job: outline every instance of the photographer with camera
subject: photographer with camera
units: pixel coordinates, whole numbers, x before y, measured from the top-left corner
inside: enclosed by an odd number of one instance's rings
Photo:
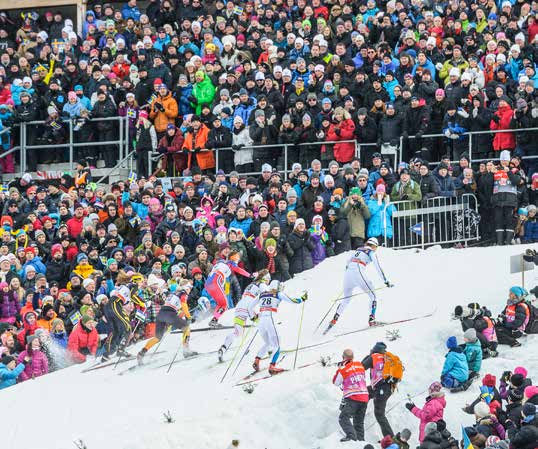
[[[370,211],[362,195],[359,187],[355,187],[350,190],[348,199],[346,200],[341,209],[341,216],[346,217],[350,226],[351,246],[352,248],[356,248],[362,245],[364,241],[366,233],[366,228],[365,223],[370,217]]]

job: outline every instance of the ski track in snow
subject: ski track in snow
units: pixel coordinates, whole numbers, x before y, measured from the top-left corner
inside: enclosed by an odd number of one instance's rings
[[[147,367],[117,376],[136,361],[83,374],[80,370],[91,365],[92,361],[2,391],[2,439],[10,449],[72,449],[74,440],[82,439],[88,449],[225,449],[233,438],[241,440],[240,449],[341,449],[338,415],[341,391],[330,383],[336,367],[312,366],[256,383],[252,395],[233,385],[250,372],[253,359],[262,342],[258,336],[236,374],[219,383],[239,341],[227,352],[225,364],[216,365],[216,355],[177,363],[167,375],[166,368]],[[359,360],[366,355],[376,341],[384,340],[387,329],[400,329],[401,339],[388,343],[388,349],[401,357],[406,367],[404,379],[387,404],[388,418],[395,432],[407,427],[413,432],[411,444],[417,443],[419,421],[404,406],[407,394],[412,395],[417,406],[423,405],[428,385],[439,377],[444,359],[446,339],[453,334],[463,341],[460,323],[450,318],[455,305],[476,302],[489,307],[495,316],[501,311],[509,288],[521,283],[521,274],[509,275],[509,255],[523,253],[525,245],[496,248],[440,249],[435,247],[425,251],[379,249],[382,268],[396,287],[378,291],[378,320],[388,321],[421,315],[436,310],[432,317],[340,337],[325,345],[299,352],[297,366],[314,361],[323,355],[332,355],[332,361],[339,361],[342,350],[350,346]],[[341,291],[346,254],[331,258],[287,283],[286,292],[292,295],[310,291],[305,308],[301,346],[323,341],[338,333],[361,328],[367,324],[368,300],[366,294],[355,297],[329,335],[313,331],[333,300]],[[499,358],[484,360],[481,375],[491,371],[498,379],[503,371],[522,365],[528,369],[531,377],[538,374],[538,359],[527,349],[538,342],[536,335],[521,340],[524,346],[513,349],[501,345]],[[446,393],[447,405],[444,417],[455,438],[460,438],[460,424],[471,425],[473,417],[462,412],[460,408],[477,397],[479,382],[475,382],[467,392],[455,394]],[[295,349],[301,307],[282,302],[277,317],[282,349]],[[191,348],[201,352],[217,350],[229,330],[192,333]],[[166,353],[158,355],[160,365],[171,360],[181,340],[181,335],[168,335],[161,346]],[[381,437],[370,402],[365,421],[367,440],[375,444]],[[526,272],[526,288],[536,285],[535,273]],[[383,285],[372,266],[368,272],[376,287]],[[292,368],[294,356],[291,352],[282,362],[283,368]],[[234,312],[226,312],[222,324],[232,324]],[[166,423],[163,413],[169,410],[176,422]],[[361,448],[362,443],[348,443],[348,447]],[[20,421],[31,421],[31,432]],[[129,350],[135,354],[140,344]],[[261,367],[269,366],[266,359]]]

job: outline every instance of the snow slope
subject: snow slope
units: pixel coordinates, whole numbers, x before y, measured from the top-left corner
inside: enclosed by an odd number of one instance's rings
[[[135,363],[131,362],[120,365],[115,373],[112,368],[81,374],[82,366],[76,366],[0,392],[2,441],[9,449],[65,449],[74,447],[73,440],[82,439],[88,449],[225,449],[234,437],[241,441],[241,449],[332,449],[343,447],[338,441],[341,436],[337,418],[341,392],[330,383],[336,368],[317,365],[259,382],[251,395],[232,385],[249,372],[254,355],[261,344],[259,337],[236,374],[219,384],[226,365],[218,365],[213,356],[188,360],[174,365],[170,373],[150,366],[121,376],[116,373]],[[389,349],[402,357],[406,366],[404,381],[388,403],[388,417],[395,431],[407,427],[412,430],[414,443],[418,434],[418,420],[405,409],[406,395],[411,394],[419,407],[423,404],[426,387],[439,377],[444,358],[446,337],[455,335],[462,340],[460,323],[449,318],[454,306],[474,301],[490,306],[495,314],[501,310],[510,286],[520,283],[521,275],[509,275],[509,255],[524,252],[525,246],[495,248],[441,249],[435,248],[422,252],[379,249],[381,265],[396,288],[379,290],[378,319],[388,321],[435,312],[433,317],[336,338],[331,343],[298,353],[298,365],[318,360],[321,355],[333,355],[333,360],[339,360],[343,349],[350,346],[361,359],[378,340],[385,340],[386,329],[399,329],[402,338],[389,344]],[[334,298],[341,294],[343,269],[347,255],[342,255],[326,261],[314,269],[299,276],[287,284],[286,292],[297,295],[307,288],[311,297],[305,306],[301,346],[331,339],[312,332]],[[491,372],[497,375],[520,364],[525,365],[534,376],[538,371],[538,356],[527,348],[536,344],[535,336],[529,336],[520,349],[501,348],[500,358],[485,360],[482,373]],[[295,348],[302,305],[282,304],[278,314],[282,349]],[[460,408],[476,396],[478,387],[476,383],[468,392],[455,395],[448,394],[445,418],[451,431],[459,436],[459,424],[472,424],[472,417],[463,413]],[[334,334],[365,327],[368,313],[367,297],[363,295],[354,299],[334,329]],[[219,349],[227,330],[193,334],[191,347],[201,352]],[[180,334],[167,336],[161,347],[166,353],[155,356],[164,364],[171,359],[180,341]],[[371,403],[366,416],[367,439],[374,444],[380,436]],[[170,410],[176,423],[164,423],[163,412]],[[282,367],[293,366],[293,353],[282,361]],[[371,266],[371,277],[377,286],[384,286]],[[534,274],[526,275],[528,289],[535,285]],[[231,323],[232,315],[229,311],[223,320]],[[228,361],[235,352],[233,348],[227,353]],[[348,442],[346,447],[362,447]]]

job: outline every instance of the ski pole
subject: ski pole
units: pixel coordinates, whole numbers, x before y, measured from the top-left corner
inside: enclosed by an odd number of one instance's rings
[[[244,334],[240,344],[235,352],[233,357],[230,362],[225,372],[220,381],[221,384],[224,380],[229,370],[233,364],[239,352],[243,346],[244,343],[248,337],[252,328],[248,328],[247,332]]]
[[[151,360],[158,350],[162,342],[167,334],[170,333],[172,327],[173,326],[169,325],[156,347],[156,348],[152,353],[149,358],[149,360]]]
[[[181,346],[179,346],[166,372],[168,374],[170,372],[171,368],[175,362],[178,354],[179,354],[179,349],[180,351]]]
[[[330,313],[335,305],[336,299],[334,299],[331,301],[331,305],[329,309],[318,324],[314,331],[314,333],[319,329],[323,322]],[[343,293],[343,289],[336,297],[337,298]]]
[[[383,289],[388,288],[387,286],[383,286],[381,287],[375,288],[368,291],[366,291],[350,295],[338,298],[334,300],[335,303],[342,300],[358,296]]]
[[[248,354],[250,347],[255,339],[258,333],[258,329],[256,329],[256,332],[250,342],[245,351],[243,355],[236,366],[236,367],[232,374],[233,375],[236,373],[238,368],[242,362],[242,361],[246,355],[247,354]]]
[[[141,321],[137,320],[137,324],[135,326],[133,330],[126,338],[125,347],[127,347],[135,333]],[[113,368],[113,370],[115,370],[122,359],[124,354],[124,351],[122,351],[122,352],[118,358]]]
[[[293,369],[295,370],[298,355],[298,351],[300,343],[300,339],[302,328],[303,319],[304,313],[304,308],[305,302],[303,299],[301,314],[298,333],[297,344],[295,353]]]

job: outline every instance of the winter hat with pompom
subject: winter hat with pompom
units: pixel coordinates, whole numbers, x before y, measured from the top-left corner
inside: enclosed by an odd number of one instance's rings
[[[491,387],[495,387],[496,383],[496,377],[493,375],[488,373],[488,374],[485,375],[482,381],[482,384],[485,386]]]
[[[474,413],[478,419],[483,418],[489,415],[490,413],[490,409],[488,405],[484,402],[478,402],[474,407]]]
[[[519,374],[523,375],[524,378],[526,378],[528,374],[528,371],[523,367],[519,366],[515,368],[513,373],[515,374]]]
[[[442,386],[441,383],[436,381],[431,384],[428,389],[430,396],[437,397],[443,396],[444,394],[442,390]]]

